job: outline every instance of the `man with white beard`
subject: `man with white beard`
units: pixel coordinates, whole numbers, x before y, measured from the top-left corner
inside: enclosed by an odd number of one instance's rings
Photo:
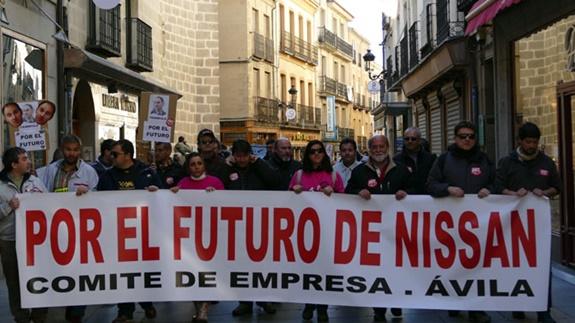
[[[362,198],[366,200],[370,199],[372,194],[394,194],[396,199],[400,200],[407,196],[408,192],[412,194],[412,188],[409,187],[411,173],[406,167],[395,163],[389,154],[389,141],[384,135],[377,135],[369,139],[368,144],[368,161],[356,167],[352,172],[351,177],[348,182],[345,192],[349,194],[357,194]],[[374,321],[385,321],[386,308],[374,308]],[[399,308],[392,308],[390,313],[394,316],[401,316],[403,311]]]

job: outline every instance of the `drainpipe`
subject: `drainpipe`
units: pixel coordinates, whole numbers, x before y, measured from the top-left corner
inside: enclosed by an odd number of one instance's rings
[[[71,133],[72,93],[72,85],[71,78],[65,70],[64,65],[64,49],[66,45],[62,42],[56,41],[57,73],[57,101],[56,103],[58,107],[57,111],[58,127],[58,142],[64,134]],[[67,18],[63,4],[63,0],[57,0],[56,5],[56,22],[64,28],[64,32],[68,35],[68,23]]]

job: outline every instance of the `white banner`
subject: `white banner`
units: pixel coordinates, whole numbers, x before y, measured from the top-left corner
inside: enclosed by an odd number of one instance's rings
[[[151,120],[153,121],[145,121],[143,129],[144,133],[143,136],[143,140],[147,141],[164,142],[171,143],[171,128],[166,125],[164,121],[157,122],[159,121]]]
[[[399,202],[391,196],[374,196],[367,202],[354,195],[333,194],[330,198],[318,192],[305,192],[298,195],[291,192],[211,192],[183,190],[176,194],[163,190],[158,192],[135,191],[121,192],[94,192],[78,197],[71,193],[24,194],[17,212],[17,246],[23,307],[56,306],[141,301],[241,300],[438,309],[509,310],[541,311],[546,309],[550,259],[550,209],[548,200],[531,196],[520,198],[501,196],[433,199],[427,196],[410,196]]]

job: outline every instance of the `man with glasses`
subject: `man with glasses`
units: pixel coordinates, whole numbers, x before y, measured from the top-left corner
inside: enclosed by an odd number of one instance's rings
[[[376,135],[368,140],[368,160],[354,169],[346,187],[345,192],[349,194],[357,194],[362,198],[366,200],[370,199],[372,194],[394,194],[397,200],[403,200],[411,190],[409,186],[411,173],[402,165],[396,164],[389,155],[389,142],[386,136],[380,135]],[[379,308],[374,308],[374,321],[386,321],[386,308],[381,307]],[[392,308],[391,313],[395,316],[401,316],[403,311],[399,308]]]
[[[404,165],[412,175],[409,187],[413,190],[413,194],[427,194],[425,187],[425,184],[430,170],[437,156],[425,150],[422,144],[421,131],[416,127],[411,127],[405,130],[403,140],[404,144],[403,149],[400,153],[396,154],[393,159],[396,164]]]
[[[219,152],[219,143],[211,129],[204,129],[199,132],[197,137],[198,151],[203,158],[207,174],[213,176],[218,177],[226,187],[229,183],[229,171],[224,159],[221,158]]]
[[[158,190],[161,185],[161,181],[154,171],[147,167],[142,163],[134,159],[134,145],[128,140],[122,139],[114,143],[112,148],[111,155],[113,159],[113,167],[105,172],[100,178],[97,187],[98,191],[145,190],[152,192]],[[135,303],[122,303],[118,305],[118,316],[112,323],[120,323],[132,321],[135,308]],[[156,317],[156,310],[151,302],[139,302],[140,306],[144,309],[146,318],[151,319]]]
[[[479,145],[477,144],[475,126],[471,123],[467,121],[462,121],[455,126],[454,131],[454,143],[448,147],[448,151],[438,157],[431,170],[426,184],[428,193],[434,197],[444,197],[449,196],[461,198],[466,194],[476,194],[480,198],[484,198],[494,191],[493,185],[495,177],[495,167],[486,154],[481,151]],[[490,317],[483,311],[469,311],[469,321],[479,323],[486,323],[491,321]],[[449,316],[453,317],[459,315],[459,311],[449,311]]]
[[[279,178],[278,187],[275,189],[282,191],[288,191],[290,180],[297,171],[302,168],[302,164],[300,162],[293,159],[293,155],[291,143],[289,139],[284,137],[281,137],[276,140],[274,145],[273,154],[268,162],[271,167]]]

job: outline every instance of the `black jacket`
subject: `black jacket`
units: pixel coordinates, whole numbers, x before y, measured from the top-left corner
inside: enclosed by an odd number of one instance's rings
[[[279,179],[275,173],[267,163],[263,160],[258,158],[255,162],[244,169],[234,166],[229,166],[229,183],[225,186],[226,190],[274,190],[278,185]]]
[[[465,152],[458,148],[454,144],[449,147],[447,152],[439,156],[435,162],[431,170],[426,184],[428,193],[432,196],[437,197],[449,196],[448,187],[453,186],[459,187],[464,190],[465,194],[477,194],[482,188],[486,188],[494,193],[495,166],[489,159],[487,155],[480,150],[476,145],[471,151]]]
[[[518,154],[515,150],[510,155],[505,157],[500,160],[496,174],[495,186],[497,193],[502,193],[503,189],[507,189],[516,191],[522,188],[531,191],[536,188],[543,190],[553,187],[559,191],[561,184],[559,175],[554,161],[541,151],[535,159],[528,161],[521,161]]]
[[[405,166],[401,165],[397,165],[392,161],[390,161],[383,180],[380,180],[375,167],[371,163],[371,159],[369,161],[358,166],[353,170],[346,187],[345,192],[349,194],[358,194],[361,190],[366,189],[372,194],[395,194],[398,190],[403,190],[409,193],[412,191],[409,187],[410,177],[411,175]]]
[[[126,169],[121,169],[114,167],[108,170],[100,177],[97,188],[98,191],[130,190],[141,190],[151,185],[161,188],[162,187],[160,179],[155,172],[144,164],[134,159],[134,165]]]
[[[226,187],[229,183],[229,168],[223,159],[217,155],[211,159],[204,159],[204,163],[206,168],[206,173],[209,175],[214,176],[219,178]]]
[[[289,189],[289,184],[293,176],[298,170],[302,168],[302,164],[298,161],[294,160],[293,159],[287,162],[282,161],[278,156],[274,154],[268,162],[269,165],[275,173],[275,177],[277,175],[278,185],[275,190],[286,191]]]
[[[425,187],[428,175],[436,159],[436,155],[426,151],[422,146],[416,157],[417,163],[412,159],[404,147],[403,151],[395,155],[393,159],[396,164],[405,166],[411,174],[409,186],[413,192],[413,194],[428,194]]]
[[[177,185],[180,179],[185,176],[183,169],[178,163],[173,161],[170,159],[167,166],[158,165],[156,168],[156,172],[160,179],[162,184],[160,188],[167,189]],[[166,181],[171,177],[173,182],[170,184]]]

